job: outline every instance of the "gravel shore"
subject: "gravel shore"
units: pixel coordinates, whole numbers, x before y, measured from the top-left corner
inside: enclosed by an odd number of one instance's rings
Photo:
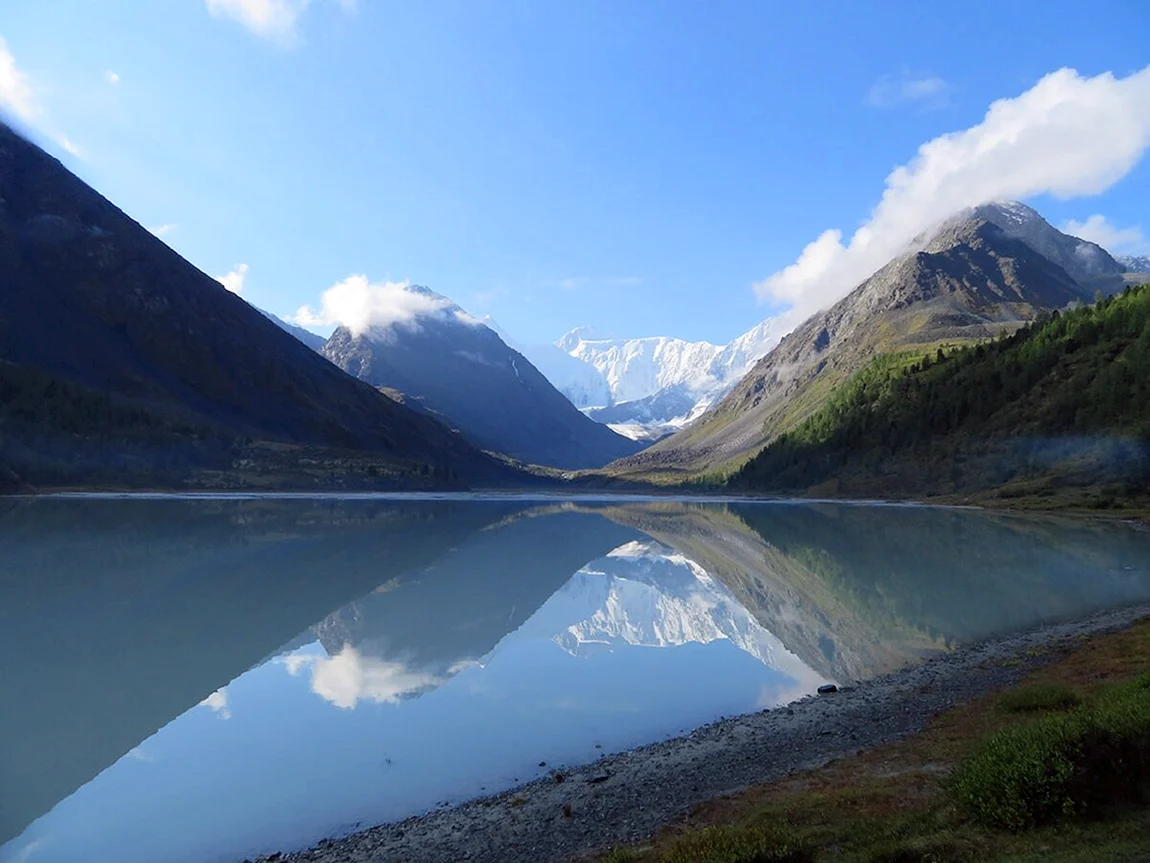
[[[644,839],[699,803],[916,733],[937,712],[1017,681],[1034,668],[1056,659],[1085,635],[1119,630],[1150,614],[1150,604],[1142,604],[976,644],[830,695],[810,697],[789,706],[724,720],[681,737],[603,758],[591,764],[562,771],[563,781],[546,778],[501,794],[324,842],[309,850],[260,859],[299,863],[451,863],[556,863]]]

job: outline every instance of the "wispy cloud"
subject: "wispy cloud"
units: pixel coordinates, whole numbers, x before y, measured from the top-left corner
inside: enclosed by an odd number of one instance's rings
[[[53,127],[37,97],[32,83],[27,74],[20,70],[4,38],[0,35],[0,112],[7,113],[28,126],[47,136],[68,153],[78,158],[84,157],[81,149],[72,141]]]
[[[312,0],[205,0],[209,12],[214,16],[235,20],[257,36],[287,46],[294,44],[298,37],[298,21],[311,4]],[[358,8],[357,0],[334,0],[335,4],[346,14],[354,14]]]
[[[60,134],[57,138],[58,144],[68,153],[78,158],[83,158],[84,155],[82,150],[72,141],[68,137]]]
[[[1023,94],[994,102],[979,125],[943,135],[923,144],[910,162],[895,169],[887,178],[882,198],[867,220],[845,243],[842,230],[828,229],[806,247],[795,262],[754,286],[760,299],[795,308],[799,318],[831,304],[897,254],[907,250],[912,239],[959,210],[993,200],[1024,198],[1047,193],[1063,199],[1100,194],[1127,175],[1150,145],[1150,67],[1120,79],[1108,72],[1088,79],[1070,68],[1052,72]]]
[[[109,85],[114,86],[119,85],[121,81],[121,76],[113,70],[105,70],[104,75],[104,79]]]
[[[238,22],[259,37],[282,43],[291,43],[296,37],[296,25],[299,17],[309,4],[309,0],[206,0],[208,10],[213,16],[230,18]]]
[[[1059,227],[1064,232],[1095,243],[1114,254],[1139,254],[1150,251],[1150,238],[1146,237],[1140,225],[1121,228],[1114,225],[1104,216],[1100,214],[1090,215],[1084,222],[1069,220]]]
[[[865,103],[874,108],[890,108],[909,103],[918,103],[924,106],[934,108],[943,107],[949,103],[949,95],[952,88],[943,78],[932,75],[903,71],[902,73],[884,76],[874,83],[868,91]]]
[[[161,238],[178,228],[178,223],[167,223],[164,224],[148,227],[147,230],[156,236]]]
[[[246,275],[249,269],[248,263],[239,263],[229,273],[217,277],[217,280],[229,291],[237,295],[242,295],[244,290]]]

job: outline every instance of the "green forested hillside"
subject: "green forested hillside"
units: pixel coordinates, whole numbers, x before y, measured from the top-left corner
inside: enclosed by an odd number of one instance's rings
[[[1099,504],[1145,495],[1150,479],[1150,285],[1144,285],[1086,307],[1051,315],[997,341],[926,356],[903,354],[880,356],[846,382],[826,405],[793,431],[779,437],[729,479],[733,487],[769,490],[824,490],[831,493],[940,494],[984,492],[998,487],[1008,494],[1052,495],[1074,487]]]

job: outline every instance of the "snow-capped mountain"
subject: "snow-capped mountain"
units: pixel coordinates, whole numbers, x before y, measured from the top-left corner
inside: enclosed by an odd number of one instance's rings
[[[656,437],[674,431],[692,421],[733,387],[757,360],[777,344],[783,330],[778,319],[767,319],[725,346],[666,337],[627,339],[599,338],[595,332],[585,327],[571,331],[558,340],[557,347],[597,370],[607,383],[611,399],[603,406],[583,406],[588,415],[635,439]],[[564,383],[556,383],[560,391],[566,391]]]
[[[1124,268],[1126,272],[1137,273],[1150,273],[1150,255],[1119,255],[1114,259]]]

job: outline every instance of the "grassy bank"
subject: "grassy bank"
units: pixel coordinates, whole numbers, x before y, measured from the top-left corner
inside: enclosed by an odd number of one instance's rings
[[[1150,806],[1146,806],[1150,680],[1150,619],[1121,632],[1087,638],[1067,655],[1037,671],[1015,687],[938,714],[921,735],[707,804],[645,846],[615,849],[602,863],[778,863],[832,860],[901,863],[990,860],[1067,863],[1150,860]]]

